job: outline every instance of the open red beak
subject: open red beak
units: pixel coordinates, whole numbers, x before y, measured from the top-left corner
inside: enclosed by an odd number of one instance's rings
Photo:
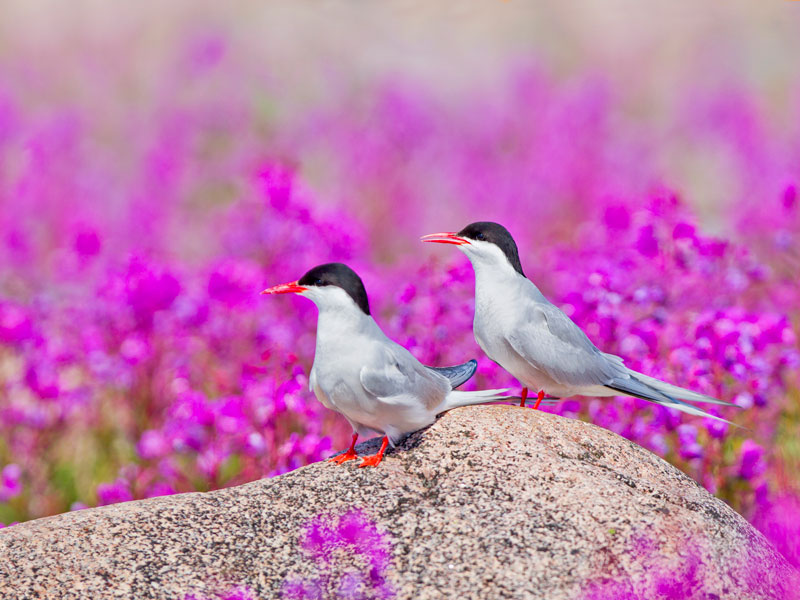
[[[299,285],[297,280],[292,282],[276,285],[261,292],[261,294],[277,294],[298,293],[306,291],[309,288]]]
[[[429,242],[458,245],[469,244],[469,240],[459,236],[455,233],[451,232],[444,232],[440,233],[436,233],[425,235],[420,239],[424,242]]]

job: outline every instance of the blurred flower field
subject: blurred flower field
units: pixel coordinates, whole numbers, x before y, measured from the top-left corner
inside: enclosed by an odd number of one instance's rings
[[[518,385],[480,352],[472,337],[472,271],[465,257],[419,244],[418,236],[483,220],[501,221],[519,241],[526,273],[606,351],[619,354],[635,369],[739,404],[717,413],[743,427],[732,428],[630,399],[567,399],[549,411],[594,422],[633,440],[678,466],[753,521],[795,565],[800,565],[798,502],[800,458],[800,349],[797,332],[800,314],[800,93],[788,122],[777,122],[746,84],[682,90],[662,129],[652,131],[623,109],[617,90],[598,74],[562,78],[532,64],[512,65],[491,88],[479,86],[455,102],[441,98],[423,81],[396,76],[354,90],[331,77],[329,98],[287,109],[284,91],[216,34],[201,34],[182,41],[151,75],[149,91],[134,94],[114,70],[89,68],[92,90],[63,91],[49,73],[5,56],[0,81],[0,520],[5,525],[83,507],[187,491],[214,489],[279,474],[328,456],[348,443],[350,433],[344,420],[325,410],[307,389],[314,348],[315,310],[308,302],[259,297],[263,287],[296,278],[318,262],[345,261],[362,274],[380,325],[425,363],[441,365],[479,358],[479,373],[465,388]],[[707,154],[724,176],[725,200],[711,229],[698,219],[705,199],[685,195],[689,182],[667,178],[658,158],[665,143],[678,152]]]

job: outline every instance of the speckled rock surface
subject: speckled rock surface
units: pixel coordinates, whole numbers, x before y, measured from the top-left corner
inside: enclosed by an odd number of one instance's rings
[[[799,587],[797,574],[743,518],[670,465],[637,445],[601,428],[536,411],[507,406],[484,406],[453,410],[428,429],[412,435],[376,469],[358,469],[354,460],[340,467],[321,462],[276,478],[209,493],[184,494],[68,513],[0,530],[0,598],[128,598],[181,600],[189,594],[208,599],[235,586],[246,586],[258,598],[278,598],[289,581],[320,582],[320,562],[299,541],[309,521],[321,513],[341,514],[356,506],[374,522],[391,547],[387,577],[397,598],[549,599],[602,598],[626,588],[642,594],[668,584],[691,598],[783,598]],[[359,558],[333,551],[328,576],[359,571]],[[388,586],[376,593],[368,577],[360,579],[362,598],[387,597]],[[373,441],[358,447],[360,453],[374,452],[377,444]]]

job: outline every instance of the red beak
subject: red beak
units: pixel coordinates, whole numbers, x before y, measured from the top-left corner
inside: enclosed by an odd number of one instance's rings
[[[261,294],[275,294],[298,293],[306,291],[309,288],[299,285],[297,281],[292,282],[276,285],[261,292]]]
[[[420,239],[424,242],[429,242],[458,245],[469,244],[469,240],[459,236],[455,233],[451,232],[444,232],[440,233],[436,233],[425,235]]]

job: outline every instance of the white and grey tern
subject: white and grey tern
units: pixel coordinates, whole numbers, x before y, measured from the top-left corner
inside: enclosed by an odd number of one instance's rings
[[[587,396],[632,396],[694,415],[724,420],[686,402],[703,402],[721,405],[733,405],[728,402],[685,389],[629,369],[620,357],[601,351],[565,313],[549,301],[523,272],[516,243],[506,228],[494,222],[474,222],[458,232],[438,233],[423,236],[422,241],[456,245],[471,261],[475,274],[475,308],[473,326],[475,339],[486,355],[518,379],[524,387],[521,395],[524,403],[529,388],[538,391],[539,401],[546,395],[558,398],[576,395]]]
[[[310,388],[324,406],[343,415],[351,425],[354,433],[349,451],[330,460],[339,464],[357,457],[354,446],[358,437],[375,432],[384,435],[379,453],[364,457],[360,466],[378,466],[388,445],[393,445],[409,433],[430,425],[440,413],[457,407],[510,400],[502,395],[508,390],[458,391],[454,389],[469,379],[478,367],[475,360],[452,367],[435,368],[422,365],[409,351],[387,337],[370,314],[368,299],[362,280],[352,269],[341,263],[328,263],[313,268],[297,281],[274,286],[261,293],[266,294],[296,293],[315,302],[319,312],[315,354],[310,376]]]

